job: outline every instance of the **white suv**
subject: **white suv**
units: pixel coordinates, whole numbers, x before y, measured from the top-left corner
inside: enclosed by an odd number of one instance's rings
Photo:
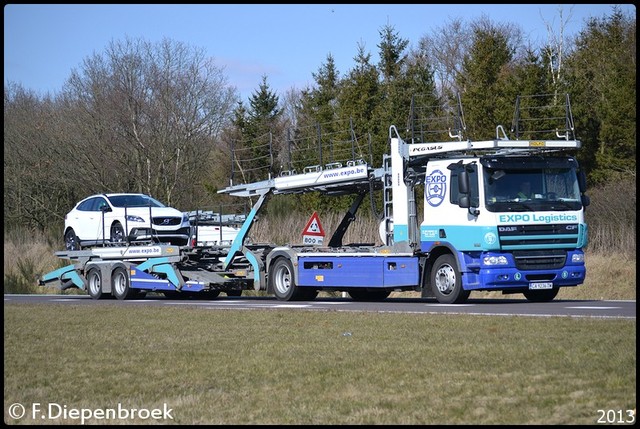
[[[93,195],[82,200],[65,216],[64,240],[66,250],[78,250],[84,247],[107,245],[124,245],[143,242],[165,242],[178,245],[188,245],[191,229],[188,216],[174,208],[168,207],[148,195],[131,193]]]

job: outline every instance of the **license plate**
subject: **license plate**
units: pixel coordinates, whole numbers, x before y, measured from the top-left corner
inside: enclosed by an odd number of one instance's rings
[[[534,282],[529,284],[529,289],[532,290],[548,289],[552,289],[553,287],[553,283],[549,282]]]

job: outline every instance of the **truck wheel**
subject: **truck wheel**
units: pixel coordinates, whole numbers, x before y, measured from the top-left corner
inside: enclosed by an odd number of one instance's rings
[[[292,264],[287,258],[278,258],[274,264],[272,265],[270,279],[273,290],[277,299],[283,301],[291,301],[300,299],[300,290],[295,283]]]
[[[458,269],[454,256],[450,254],[444,254],[437,258],[431,272],[431,284],[432,290],[438,302],[450,304],[455,303],[455,304],[462,303],[468,298],[470,292],[462,289],[461,275]]]
[[[127,271],[122,267],[118,267],[112,271],[112,293],[116,298],[120,300],[124,300],[128,299],[132,297],[136,294],[135,291],[130,288],[130,280],[128,276]]]
[[[90,297],[97,300],[103,298],[102,286],[102,282],[101,271],[97,268],[93,268],[88,272],[87,277],[87,291]]]
[[[238,297],[242,295],[242,290],[228,290],[227,292],[226,290],[226,295],[229,297]]]
[[[529,290],[523,293],[525,297],[528,301],[535,302],[548,302],[553,300],[557,295],[559,291],[559,287],[554,287],[553,289],[541,290]]]

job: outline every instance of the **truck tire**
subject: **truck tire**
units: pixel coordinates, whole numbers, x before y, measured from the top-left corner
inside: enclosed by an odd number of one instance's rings
[[[136,291],[132,290],[130,287],[130,280],[126,269],[122,267],[118,267],[113,270],[112,275],[112,281],[111,288],[113,296],[120,300],[124,300],[129,299],[136,295]]]
[[[94,268],[89,270],[86,277],[87,279],[87,291],[90,297],[97,300],[103,298],[104,295],[102,291],[102,279],[101,272],[99,268]]]
[[[228,290],[227,292],[226,290],[226,295],[229,297],[238,297],[242,295],[242,290]]]
[[[528,301],[535,302],[548,302],[553,300],[557,295],[559,291],[559,287],[554,287],[553,289],[541,290],[529,290],[522,293]]]
[[[300,289],[295,283],[293,268],[291,262],[287,259],[282,257],[277,259],[272,266],[269,278],[271,283],[271,286],[277,299],[283,301],[288,301],[299,300],[304,297]]]
[[[431,285],[433,293],[439,303],[454,304],[463,303],[470,296],[470,291],[463,290],[462,285],[461,276],[454,256],[450,254],[444,254],[437,258],[432,268],[431,275]]]

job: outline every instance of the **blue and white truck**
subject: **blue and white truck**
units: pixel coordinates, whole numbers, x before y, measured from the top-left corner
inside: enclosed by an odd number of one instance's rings
[[[218,192],[238,197],[257,199],[230,246],[209,248],[154,245],[136,250],[134,255],[124,257],[125,248],[100,249],[72,252],[59,252],[59,256],[77,262],[42,277],[41,284],[58,279],[64,286],[85,289],[95,298],[110,293],[123,300],[143,291],[160,291],[172,296],[200,293],[216,296],[222,291],[234,297],[248,289],[265,292],[285,301],[314,299],[320,291],[345,291],[354,300],[384,300],[394,291],[416,291],[426,298],[434,297],[440,303],[463,303],[472,291],[500,291],[504,293],[522,293],[530,302],[554,300],[560,288],[582,285],[586,274],[584,253],[588,235],[583,211],[588,204],[585,177],[573,154],[582,143],[575,139],[569,99],[566,95],[560,127],[551,127],[556,138],[519,138],[528,135],[521,127],[523,99],[518,98],[512,130],[517,138],[509,140],[502,126],[497,126],[495,140],[473,141],[463,138],[464,122],[460,114],[448,141],[424,142],[424,137],[403,139],[394,125],[389,128],[389,153],[383,156],[382,167],[373,168],[352,149],[349,159],[308,166],[299,173],[292,169],[260,181],[230,185]],[[353,195],[353,203],[328,241],[320,245],[252,244],[247,237],[260,211],[272,195],[319,192],[330,195]],[[382,209],[378,243],[343,244],[343,238],[364,199],[378,191],[382,191]]]

